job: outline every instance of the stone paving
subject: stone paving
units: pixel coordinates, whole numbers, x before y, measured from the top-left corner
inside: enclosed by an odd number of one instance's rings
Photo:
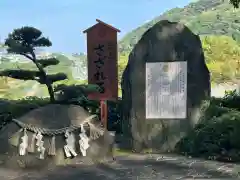
[[[36,172],[20,172],[4,169],[0,169],[0,180],[73,180],[166,180],[177,180],[183,179],[187,180],[194,179],[204,179],[219,180],[223,179],[230,180],[240,179],[240,165],[222,163],[211,161],[207,161],[195,159],[189,159],[184,157],[171,155],[136,155],[132,154],[127,156],[118,156],[114,162],[95,165],[84,165],[80,163],[65,167],[59,167],[52,169],[44,170]]]

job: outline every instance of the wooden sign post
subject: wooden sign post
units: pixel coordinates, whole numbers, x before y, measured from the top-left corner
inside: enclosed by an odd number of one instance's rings
[[[88,84],[97,84],[101,88],[100,92],[94,93],[89,94],[88,98],[92,100],[100,100],[101,116],[101,120],[105,128],[107,129],[107,114],[108,110],[107,103],[108,100],[112,100],[114,101],[118,99],[118,70],[117,63],[118,59],[117,40],[117,32],[121,31],[97,19],[98,23],[82,32],[87,33],[87,48],[88,70]]]

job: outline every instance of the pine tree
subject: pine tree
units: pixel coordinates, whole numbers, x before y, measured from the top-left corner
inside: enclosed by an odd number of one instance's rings
[[[53,86],[54,82],[62,80],[67,79],[67,75],[63,73],[60,73],[48,75],[47,74],[44,68],[49,67],[47,66],[55,65],[59,64],[59,60],[55,58],[37,59],[36,54],[36,49],[43,47],[49,47],[52,45],[51,41],[47,38],[42,36],[42,32],[35,28],[26,26],[24,27],[13,30],[13,32],[9,34],[6,40],[5,39],[5,44],[7,48],[8,53],[12,53],[22,55],[33,63],[34,63],[37,69],[39,69],[35,71],[31,70],[13,70],[9,69],[0,71],[0,76],[5,76],[17,79],[24,80],[35,80],[41,84],[45,84],[48,90],[51,102],[55,101]]]

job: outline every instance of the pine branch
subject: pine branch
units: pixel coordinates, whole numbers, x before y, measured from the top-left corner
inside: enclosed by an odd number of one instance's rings
[[[41,75],[39,71],[35,71],[23,70],[11,70],[7,69],[7,70],[0,71],[0,76],[10,77],[15,79],[24,80],[36,80],[36,76],[37,77]]]
[[[56,73],[58,74],[47,75],[47,77],[46,77],[51,84],[57,81],[59,81],[67,79],[67,75],[63,73]],[[36,79],[40,84],[46,84],[46,79],[44,77],[40,76]]]
[[[59,84],[61,85],[57,85],[54,89],[55,92],[61,92],[61,91],[70,93],[77,92],[81,94],[81,93],[86,95],[90,93],[97,92],[101,91],[100,90],[99,86],[97,85],[90,84],[86,85],[71,85]]]
[[[7,50],[8,53],[19,54],[24,55],[22,54],[27,54],[33,49],[30,47],[24,46],[16,41],[11,39],[7,39],[5,43],[6,46],[8,47]]]
[[[240,0],[231,0],[229,1],[231,5],[232,4],[234,7],[235,8],[239,8]]]
[[[64,73],[56,73],[58,74],[51,75],[47,75],[48,79],[53,83],[57,81],[59,81],[67,79],[67,75]]]
[[[38,58],[37,63],[41,64],[43,68],[47,67],[48,66],[54,65],[58,65],[60,61],[58,59],[54,58],[49,58],[47,59],[39,59]]]

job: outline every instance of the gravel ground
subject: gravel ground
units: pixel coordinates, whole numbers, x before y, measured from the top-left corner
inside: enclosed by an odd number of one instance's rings
[[[78,164],[65,167],[59,167],[52,169],[44,170],[36,172],[19,172],[6,169],[0,169],[0,180],[68,180],[125,180],[172,180],[183,179],[187,180],[194,179],[204,179],[219,180],[223,179],[230,180],[240,179],[240,177],[238,174],[240,171],[240,165],[232,164],[228,164],[220,163],[212,161],[206,161],[194,159],[188,159],[184,157],[171,155],[129,155],[127,156],[117,156],[115,162],[101,164],[95,165],[85,165],[78,163]]]

